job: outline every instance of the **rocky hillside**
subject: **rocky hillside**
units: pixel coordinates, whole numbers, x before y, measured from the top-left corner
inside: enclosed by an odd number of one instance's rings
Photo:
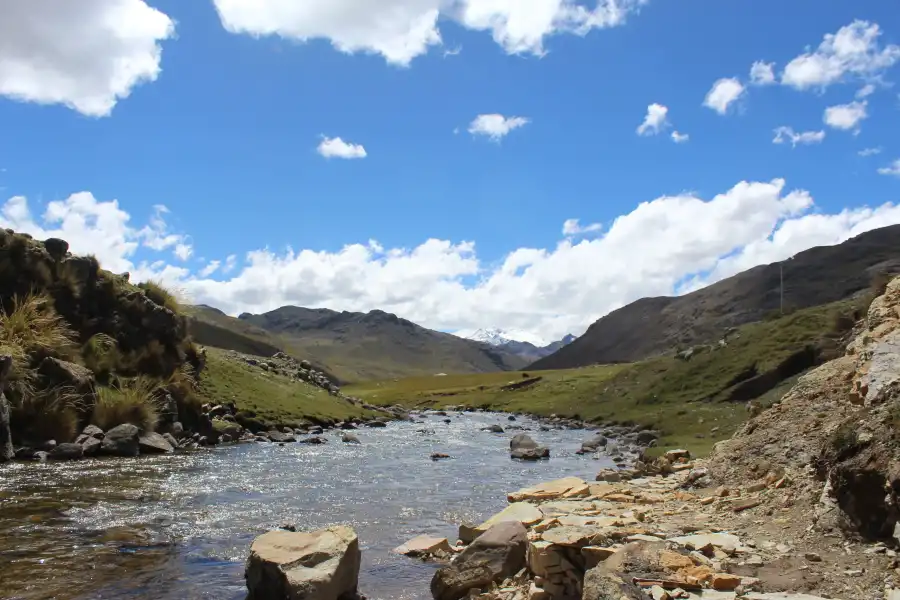
[[[294,354],[307,357],[311,362],[324,365],[342,382],[445,373],[473,373],[514,370],[527,363],[524,359],[501,349],[448,334],[427,329],[392,314],[377,310],[366,313],[338,312],[326,309],[311,309],[288,306],[261,315],[241,314],[233,328],[252,326],[280,339]]]
[[[784,282],[784,302],[787,311],[839,301],[868,288],[873,278],[882,273],[900,273],[900,226],[892,226],[865,233],[836,246],[818,247],[797,254],[792,260],[757,267],[687,295],[640,299],[597,320],[577,341],[534,363],[529,369],[552,369],[569,368],[601,363],[631,362],[676,349],[720,340],[730,327],[761,320],[780,309],[780,273],[783,266]]]

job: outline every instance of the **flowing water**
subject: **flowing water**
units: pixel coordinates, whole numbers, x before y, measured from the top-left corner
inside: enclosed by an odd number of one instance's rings
[[[390,550],[418,534],[434,534],[455,540],[457,526],[462,521],[479,522],[505,506],[507,492],[541,481],[571,475],[591,478],[606,463],[573,454],[585,435],[577,431],[538,431],[535,423],[523,418],[513,425],[503,415],[479,413],[451,414],[451,423],[436,415],[423,417],[428,423],[393,423],[385,428],[358,431],[362,446],[341,444],[339,431],[326,434],[330,443],[314,447],[300,444],[244,444],[179,455],[52,464],[16,464],[0,467],[0,598],[8,600],[115,598],[166,600],[200,599],[236,600],[245,598],[243,567],[253,537],[286,522],[301,530],[343,523],[355,527],[363,551],[360,591],[372,599],[429,599],[428,585],[435,566],[392,554]],[[529,464],[508,459],[509,440],[516,431],[496,435],[479,429],[492,423],[529,427],[535,439],[551,448],[552,459]],[[447,452],[453,459],[433,462],[431,452]]]

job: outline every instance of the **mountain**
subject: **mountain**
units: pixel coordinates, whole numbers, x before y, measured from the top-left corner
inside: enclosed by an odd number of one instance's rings
[[[473,332],[456,332],[456,335],[464,338],[489,344],[521,357],[529,361],[534,361],[552,354],[575,339],[577,338],[570,334],[559,340],[548,344],[535,335],[519,331],[510,331],[493,328],[488,329],[479,329]]]
[[[528,369],[560,369],[603,363],[631,362],[684,347],[721,339],[729,327],[762,320],[771,314],[780,314],[782,270],[785,312],[834,302],[868,289],[876,276],[885,273],[900,273],[900,224],[867,232],[837,245],[812,248],[796,255],[791,260],[759,266],[684,296],[644,298],[612,312],[598,320],[578,339],[549,356],[536,361]]]
[[[278,340],[293,355],[323,364],[343,382],[452,373],[474,373],[513,370],[523,367],[528,361],[503,349],[487,344],[424,328],[410,321],[379,310],[363,313],[286,306],[260,315],[245,313],[234,319],[233,329],[244,328],[244,334],[259,340]],[[259,337],[258,331],[265,332],[266,337]]]

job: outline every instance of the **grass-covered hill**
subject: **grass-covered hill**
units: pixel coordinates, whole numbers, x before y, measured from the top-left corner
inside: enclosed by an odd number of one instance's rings
[[[900,273],[900,224],[870,231],[837,245],[812,248],[798,254],[790,260],[756,267],[692,293],[677,297],[643,298],[613,312],[595,322],[581,337],[552,355],[534,362],[528,369],[556,369],[641,360],[677,348],[719,341],[730,327],[759,321],[780,310],[782,271],[784,284],[784,304],[788,311],[822,305],[845,299],[868,288],[873,278],[884,273]]]
[[[446,373],[474,373],[511,370],[523,367],[528,362],[516,354],[481,343],[425,328],[391,314],[376,310],[367,313],[340,312],[324,309],[309,309],[289,306],[259,315],[244,314],[235,320],[214,308],[191,306],[191,330],[198,342],[216,347],[246,352],[253,346],[260,347],[254,353],[260,354],[276,348],[307,359],[342,382]]]
[[[661,447],[685,446],[700,454],[708,452],[714,442],[728,438],[748,416],[748,402],[772,403],[785,393],[802,372],[837,355],[856,321],[862,315],[871,295],[852,300],[800,310],[788,315],[738,327],[727,339],[727,343],[695,348],[692,356],[670,354],[628,364],[602,365],[574,369],[413,378],[362,383],[344,389],[375,404],[391,405],[397,403],[412,407],[442,407],[460,405],[526,413],[575,417],[599,423],[631,423],[651,426],[664,432]]]

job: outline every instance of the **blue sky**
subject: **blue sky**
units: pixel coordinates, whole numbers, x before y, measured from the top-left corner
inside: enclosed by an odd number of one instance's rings
[[[598,5],[557,0],[535,0],[527,11],[521,2],[414,0],[306,0],[301,10],[286,0],[87,0],[58,13],[52,0],[20,0],[1,7],[0,86],[0,202],[5,202],[0,223],[37,234],[64,234],[77,252],[94,252],[110,267],[163,279],[191,298],[237,313],[293,304],[355,310],[386,309],[433,327],[452,330],[496,326],[527,330],[549,339],[580,330],[606,312],[639,297],[686,291],[755,264],[777,260],[810,246],[841,241],[863,230],[899,222],[900,134],[900,13],[891,2],[736,1],[727,3],[620,0],[621,17],[559,18],[567,10]],[[703,104],[717,80],[736,78],[744,92],[720,111]],[[325,136],[365,148],[365,158],[324,157],[317,151]],[[498,137],[470,132],[480,114],[487,125],[521,124]],[[774,63],[771,84],[753,84],[749,72],[754,62]],[[651,104],[664,119],[638,133]],[[210,263],[232,257],[233,270],[213,269]],[[838,34],[838,45],[819,49],[828,34]],[[556,14],[555,22],[540,22],[540,10]],[[676,144],[673,131],[690,138]]]

